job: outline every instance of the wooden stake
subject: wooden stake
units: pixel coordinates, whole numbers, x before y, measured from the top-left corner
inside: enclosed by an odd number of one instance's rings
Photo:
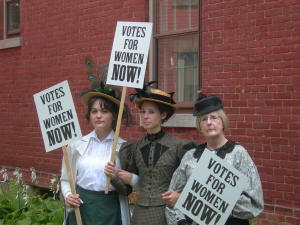
[[[118,142],[118,138],[119,136],[122,119],[122,117],[124,109],[125,99],[127,88],[126,86],[123,86],[122,92],[120,105],[118,115],[116,127],[115,133],[114,140],[112,148],[111,158],[110,161],[113,162],[115,161],[116,149],[117,144]],[[110,177],[107,176],[106,183],[105,193],[108,194],[110,183]]]
[[[76,194],[76,189],[74,179],[73,173],[70,165],[69,154],[68,156],[67,147],[65,146],[62,147],[63,151],[63,154],[66,167],[68,176],[71,189],[72,194]],[[83,225],[81,217],[79,208],[77,206],[75,209],[75,213],[77,224],[78,225]]]

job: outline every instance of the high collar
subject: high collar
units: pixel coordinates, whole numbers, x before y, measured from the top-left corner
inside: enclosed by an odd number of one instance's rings
[[[224,145],[217,149],[215,149],[216,153],[220,158],[224,159],[226,155],[227,154],[231,152],[234,148],[236,144],[234,141],[228,140]],[[202,144],[198,145],[193,155],[194,157],[199,159],[201,156],[203,152],[207,147],[207,143]]]
[[[96,131],[94,130],[93,129],[91,136],[93,138],[99,142],[111,141],[115,139],[114,138],[115,132],[113,130],[101,141],[97,135]]]
[[[151,141],[152,142],[157,140],[161,138],[165,135],[164,131],[160,130],[158,133],[154,134],[147,134],[147,140]]]
[[[76,141],[75,145],[75,149],[77,150],[80,155],[83,155],[90,141],[90,139],[94,137],[93,131],[87,135],[83,136],[80,140]],[[118,141],[116,151],[119,151],[119,146],[120,148],[121,144],[125,142],[125,140],[119,137],[118,136]],[[113,131],[113,135],[114,137],[114,133]]]

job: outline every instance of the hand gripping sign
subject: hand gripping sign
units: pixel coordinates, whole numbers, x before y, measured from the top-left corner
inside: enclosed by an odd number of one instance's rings
[[[117,24],[114,39],[107,76],[107,84],[123,86],[120,105],[112,150],[111,161],[115,161],[115,155],[117,142],[119,135],[126,94],[126,87],[141,88],[143,87],[149,49],[152,31],[152,23],[142,22],[123,22],[119,21]],[[110,182],[109,176],[107,179],[105,193],[108,193]]]
[[[175,206],[177,208],[183,213],[200,225],[224,225],[241,194],[248,182],[248,178],[243,174],[223,160],[214,154],[205,149],[197,165],[193,171]]]
[[[56,149],[62,147],[63,151],[64,158],[72,193],[76,195],[76,190],[75,185],[74,178],[70,164],[69,158],[66,146],[68,144],[74,140],[79,138],[82,136],[77,116],[69,86],[67,81],[64,81],[47,89],[38,93],[34,94],[34,99],[38,116],[43,139],[46,152],[48,152]],[[79,208],[75,209],[76,220],[78,225],[82,225],[82,223]]]

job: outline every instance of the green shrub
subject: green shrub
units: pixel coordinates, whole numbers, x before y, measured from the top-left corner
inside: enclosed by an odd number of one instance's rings
[[[22,176],[16,168],[16,178],[6,179],[2,180],[0,184],[0,225],[61,225],[63,222],[63,208],[59,200],[57,200],[51,196],[45,194],[43,195],[39,194],[29,195],[25,184],[21,180]],[[3,168],[2,171],[3,174]]]

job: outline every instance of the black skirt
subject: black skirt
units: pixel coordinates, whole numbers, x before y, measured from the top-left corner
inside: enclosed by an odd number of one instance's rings
[[[248,220],[235,218],[230,218],[226,221],[225,225],[250,225]]]

